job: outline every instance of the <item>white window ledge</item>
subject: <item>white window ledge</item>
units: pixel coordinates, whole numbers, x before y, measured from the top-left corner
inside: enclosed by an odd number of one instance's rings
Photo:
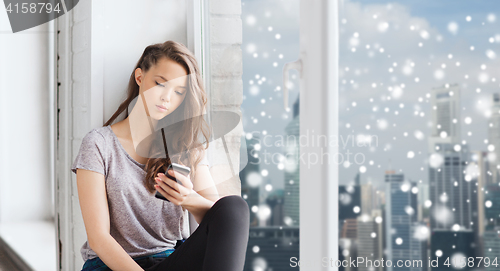
[[[9,247],[12,250],[28,265],[34,270],[41,271],[50,271],[57,270],[56,265],[57,260],[56,255],[56,245],[55,226],[53,221],[30,221],[28,222],[4,223],[0,223],[0,236]]]

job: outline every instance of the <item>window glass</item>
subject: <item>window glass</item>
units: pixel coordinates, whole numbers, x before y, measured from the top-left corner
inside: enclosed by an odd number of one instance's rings
[[[361,257],[366,261],[357,267],[366,270],[432,270],[450,270],[456,263],[458,269],[497,268],[500,251],[499,205],[500,193],[498,172],[500,157],[500,97],[498,77],[500,36],[498,3],[491,1],[403,1],[348,0],[340,2],[339,31],[340,149],[344,159],[340,164],[339,197],[339,260]],[[371,266],[366,260],[379,261]]]

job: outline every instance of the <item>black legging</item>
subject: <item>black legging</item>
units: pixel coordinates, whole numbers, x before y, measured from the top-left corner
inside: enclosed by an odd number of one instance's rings
[[[136,262],[147,271],[242,271],[244,267],[245,258],[249,234],[249,208],[247,203],[239,196],[231,195],[219,199],[206,214],[197,228],[173,253],[166,258],[149,258]]]

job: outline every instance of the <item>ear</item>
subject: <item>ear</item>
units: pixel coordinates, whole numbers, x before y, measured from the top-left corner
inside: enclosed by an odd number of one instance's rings
[[[143,75],[142,70],[141,68],[137,68],[135,71],[135,79],[137,84],[140,85],[141,85],[143,79]]]

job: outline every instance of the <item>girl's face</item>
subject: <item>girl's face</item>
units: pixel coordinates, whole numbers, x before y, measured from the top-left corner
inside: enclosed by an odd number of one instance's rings
[[[177,109],[182,103],[186,97],[188,88],[187,89],[188,76],[185,70],[181,65],[170,59],[163,57],[145,73],[139,67],[135,71],[135,77],[136,81],[139,86],[139,92],[144,95],[144,97],[150,117],[157,120],[162,119]]]

